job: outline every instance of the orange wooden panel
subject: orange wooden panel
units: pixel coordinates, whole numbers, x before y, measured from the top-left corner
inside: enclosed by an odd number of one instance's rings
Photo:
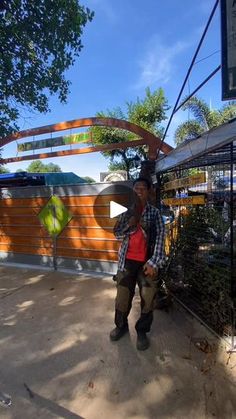
[[[24,245],[20,245],[10,244],[9,245],[3,244],[0,243],[0,251],[10,252],[19,253],[41,255],[53,256],[53,252],[51,248],[40,247],[36,247]]]
[[[93,259],[97,260],[110,261],[117,261],[118,257],[118,256],[117,252],[100,251],[82,250],[68,249],[64,248],[61,248],[57,249],[57,256],[61,257],[74,258]]]
[[[72,228],[68,225],[62,232],[60,235],[60,238],[72,238],[77,237],[77,238],[81,237],[83,238],[87,237],[88,238],[97,238],[110,239],[114,239],[115,237],[113,233],[113,229],[110,231],[100,228],[96,228],[82,227]]]
[[[0,215],[5,217],[6,216],[16,216],[20,215],[31,216],[38,216],[36,215],[40,212],[41,208],[36,207],[38,208],[27,206],[29,207],[4,207],[0,209]]]
[[[44,198],[40,197],[36,197],[32,198],[6,198],[0,199],[0,207],[39,207],[39,208],[43,206],[48,202],[49,198],[49,197]]]
[[[5,225],[24,225],[27,230],[28,226],[29,225],[33,226],[31,225],[37,226],[41,225],[39,220],[37,216],[1,216],[1,213],[0,215],[0,224]]]
[[[68,207],[67,205],[67,208],[72,215],[81,216],[94,216],[94,211],[96,214],[97,215],[103,215],[109,217],[110,213],[110,209],[109,206],[95,206],[97,207],[90,206],[86,206]]]
[[[49,235],[45,228],[41,226],[31,226],[33,227],[27,226],[23,226],[19,225],[15,226],[1,226],[0,224],[0,234],[9,235],[9,236],[14,235],[20,235],[28,237],[36,237],[34,236],[41,237],[49,237]]]
[[[105,205],[109,204],[110,200],[113,200],[121,204],[125,204],[128,198],[124,195],[120,195],[110,194],[111,195],[79,196],[65,196],[59,197],[67,207],[80,206],[93,206],[96,202],[96,205]],[[17,208],[21,207],[28,208],[35,208],[35,210],[40,209],[47,203],[50,197],[44,198],[39,197],[37,198],[12,198],[0,199],[0,208]]]
[[[57,246],[62,247],[66,247],[67,249],[71,248],[72,249],[82,249],[103,250],[109,250],[118,251],[119,246],[119,242],[115,240],[97,240],[91,239],[89,240],[85,238],[86,239],[66,238],[68,239],[62,238],[58,238],[57,242]]]
[[[0,235],[0,243],[3,244],[13,244],[28,245],[32,245],[42,247],[51,247],[52,245],[52,239],[48,238],[41,238],[36,236],[30,237],[26,236],[16,236],[18,235],[12,236]]]
[[[62,232],[59,237],[62,238],[71,238],[69,237],[76,238],[100,238],[105,240],[108,239],[115,239],[112,228],[111,231],[105,229],[99,228],[80,227],[76,228],[66,227]],[[36,237],[34,236],[45,238],[50,238],[49,234],[45,228],[40,226],[24,226],[18,225],[16,226],[0,226],[0,234],[12,236],[13,235],[21,235],[27,237]]]
[[[108,227],[112,227],[114,226],[116,221],[107,217],[101,218],[99,218],[99,225],[97,221],[94,217],[89,218],[81,217],[75,217],[73,218],[72,218],[68,225],[71,227],[90,227],[97,226]]]
[[[68,196],[60,197],[60,198],[67,207],[76,206],[84,206],[88,205],[93,206],[96,202],[96,205],[100,205],[109,204],[110,200],[112,200],[116,202],[125,204],[127,200],[126,196],[125,195],[121,195],[109,194],[110,195],[105,195],[85,196]]]

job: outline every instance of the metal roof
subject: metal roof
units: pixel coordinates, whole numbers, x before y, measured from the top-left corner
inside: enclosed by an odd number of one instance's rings
[[[226,164],[231,162],[231,150],[232,152],[233,162],[236,162],[236,117],[229,122],[218,127],[210,130],[204,133],[195,139],[190,140],[185,142],[168,154],[168,155],[161,158],[156,162],[156,173],[164,172],[172,170],[176,167],[186,168],[207,166],[219,163]]]

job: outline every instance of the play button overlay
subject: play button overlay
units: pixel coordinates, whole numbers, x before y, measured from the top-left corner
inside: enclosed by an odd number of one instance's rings
[[[110,201],[110,218],[114,218],[127,211],[128,208],[116,202],[112,201]]]
[[[98,192],[96,197],[94,201],[93,210],[93,214],[97,225],[103,229],[112,232],[115,224],[121,214],[129,210],[131,217],[132,213],[132,208],[135,202],[137,203],[140,202],[136,194],[134,193],[132,183],[124,182],[115,182],[111,184],[100,184],[96,186]],[[92,228],[96,227],[91,225]]]

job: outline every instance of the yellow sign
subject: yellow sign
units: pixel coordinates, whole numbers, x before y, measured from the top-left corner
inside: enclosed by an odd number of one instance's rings
[[[197,205],[201,205],[205,204],[205,197],[204,195],[201,195],[197,196],[192,196],[181,198],[169,198],[163,199],[163,201],[165,205],[176,206],[180,206]]]
[[[72,216],[58,196],[53,195],[46,204],[40,212],[38,216],[41,222],[47,230],[51,236],[55,237],[62,232],[62,231],[68,223],[71,220]]]
[[[201,172],[201,173],[196,174],[183,178],[178,179],[168,182],[164,185],[164,190],[170,190],[174,189],[185,188],[190,186],[194,186],[206,182],[206,176],[205,172]]]

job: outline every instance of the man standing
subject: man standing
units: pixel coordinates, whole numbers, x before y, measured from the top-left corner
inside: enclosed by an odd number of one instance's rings
[[[119,256],[117,278],[117,294],[115,304],[115,323],[116,327],[110,332],[110,338],[113,342],[119,340],[128,330],[128,316],[131,309],[136,283],[139,287],[141,302],[141,315],[135,326],[137,333],[137,350],[146,350],[149,346],[149,341],[146,334],[150,329],[153,319],[153,305],[157,290],[158,269],[162,264],[164,260],[164,240],[165,230],[162,218],[158,209],[148,203],[149,190],[151,186],[148,180],[140,177],[133,182],[133,189],[137,198],[132,208],[121,214],[114,228],[114,233],[117,239],[122,239],[122,243],[119,252]]]

